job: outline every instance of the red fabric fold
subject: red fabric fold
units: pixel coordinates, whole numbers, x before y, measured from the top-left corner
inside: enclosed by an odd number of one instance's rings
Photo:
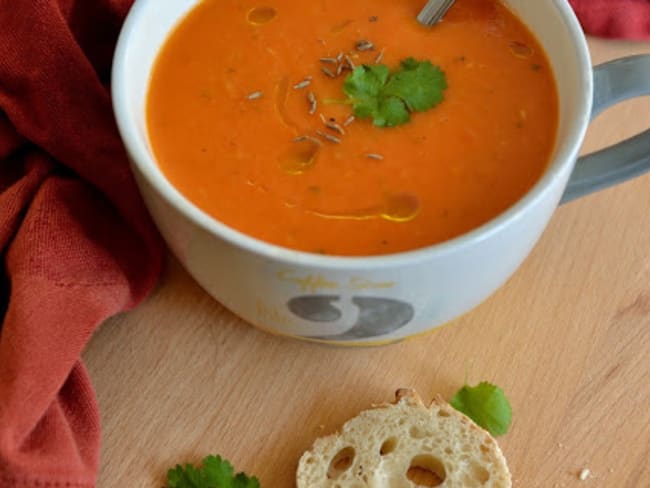
[[[641,40],[650,40],[650,0],[569,0],[575,11],[585,32],[592,35],[609,38],[623,38]]]
[[[113,48],[122,21],[132,2],[113,0],[0,0],[0,217],[0,320],[0,487],[66,486],[93,487],[97,476],[100,431],[97,404],[87,372],[80,361],[80,354],[96,327],[113,314],[132,308],[150,291],[160,274],[164,248],[146,213],[129,170],[126,154],[115,127],[107,85]]]

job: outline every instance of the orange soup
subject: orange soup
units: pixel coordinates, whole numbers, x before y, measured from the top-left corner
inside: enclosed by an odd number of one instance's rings
[[[549,163],[558,123],[558,98],[551,67],[539,43],[515,15],[498,0],[457,0],[442,22],[430,29],[417,24],[416,17],[426,0],[321,0],[309,3],[291,0],[204,0],[180,23],[163,47],[152,73],[147,108],[148,135],[157,161],[169,181],[194,204],[223,223],[246,234],[280,246],[329,255],[377,255],[416,249],[453,238],[487,222],[515,203],[536,183]],[[374,118],[364,118],[346,92],[346,82],[356,70],[384,65],[394,74],[407,58],[442,71],[446,82],[437,85],[443,100],[433,108],[417,112],[406,100],[433,88],[417,78],[402,86],[403,98],[392,102],[406,104],[411,120],[393,127],[378,127]]]

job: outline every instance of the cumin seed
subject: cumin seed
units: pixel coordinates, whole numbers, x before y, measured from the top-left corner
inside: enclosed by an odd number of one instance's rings
[[[364,51],[373,50],[374,48],[374,44],[368,40],[363,39],[359,41],[355,44],[355,48],[359,51]]]
[[[297,143],[300,142],[307,141],[311,142],[320,146],[322,145],[322,141],[320,139],[307,135],[302,135],[293,139],[292,141]]]
[[[336,75],[336,76],[340,76],[342,73],[345,67],[346,66],[342,63],[337,66]]]
[[[378,55],[375,60],[375,64],[380,64],[383,59],[385,51],[385,48],[382,48],[382,49]]]
[[[312,142],[320,146],[322,143],[319,139],[311,136],[307,136],[307,140]]]
[[[318,103],[316,98],[313,92],[312,93],[311,91],[307,93],[307,99],[310,105],[309,112],[310,115],[312,115],[316,112]]]
[[[323,57],[319,59],[321,63],[330,64],[337,64],[338,62],[336,58],[332,57]]]
[[[332,71],[325,67],[321,67],[321,71],[327,76],[331,78],[336,78],[336,76]]]
[[[343,52],[339,52],[335,59],[336,59],[336,62],[339,63],[341,62],[344,56],[344,54]]]
[[[249,100],[255,100],[260,98],[263,96],[263,92],[261,91],[256,91],[247,95],[246,98]]]
[[[366,156],[367,158],[375,160],[383,160],[384,158],[381,154],[373,153],[367,153]]]
[[[341,135],[345,135],[345,131],[340,125],[335,122],[331,121],[328,121],[325,125],[328,129],[332,130],[340,134]]]
[[[322,142],[317,138],[310,136],[306,136],[306,140],[307,140],[316,144],[320,146],[322,145]]]
[[[297,90],[303,89],[311,85],[311,80],[306,78],[292,86],[294,87],[293,88]]]
[[[346,127],[353,123],[355,120],[355,116],[353,115],[351,115],[344,121],[343,126]]]
[[[324,139],[328,141],[334,143],[339,144],[341,143],[341,139],[337,137],[319,130],[315,132]]]
[[[356,69],[356,65],[355,64],[350,57],[351,56],[345,55],[345,60],[347,63],[351,71],[353,71]]]

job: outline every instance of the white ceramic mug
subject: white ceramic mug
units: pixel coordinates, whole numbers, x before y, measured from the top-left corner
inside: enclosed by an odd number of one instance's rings
[[[422,249],[390,255],[370,257],[333,257],[316,255],[278,247],[247,236],[220,223],[189,202],[164,177],[153,158],[145,125],[145,103],[152,64],[171,29],[199,0],[137,0],[127,18],[115,54],[112,85],[114,108],[119,128],[131,159],[133,171],[149,210],[169,246],[189,273],[216,299],[246,321],[272,333],[342,345],[365,345],[391,342],[432,329],[473,308],[501,286],[531,251],[560,201],[571,199],[650,170],[650,131],[575,162],[590,119],[606,107],[625,98],[650,93],[650,55],[627,58],[592,69],[584,35],[567,1],[507,0],[509,5],[536,35],[549,55],[559,89],[560,115],[557,144],[550,165],[538,183],[510,209],[484,225],[454,239]]]

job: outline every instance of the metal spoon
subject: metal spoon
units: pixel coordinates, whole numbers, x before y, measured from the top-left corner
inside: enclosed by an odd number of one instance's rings
[[[422,25],[431,26],[440,21],[452,5],[454,4],[455,0],[428,0],[427,3],[418,15],[417,19]]]

